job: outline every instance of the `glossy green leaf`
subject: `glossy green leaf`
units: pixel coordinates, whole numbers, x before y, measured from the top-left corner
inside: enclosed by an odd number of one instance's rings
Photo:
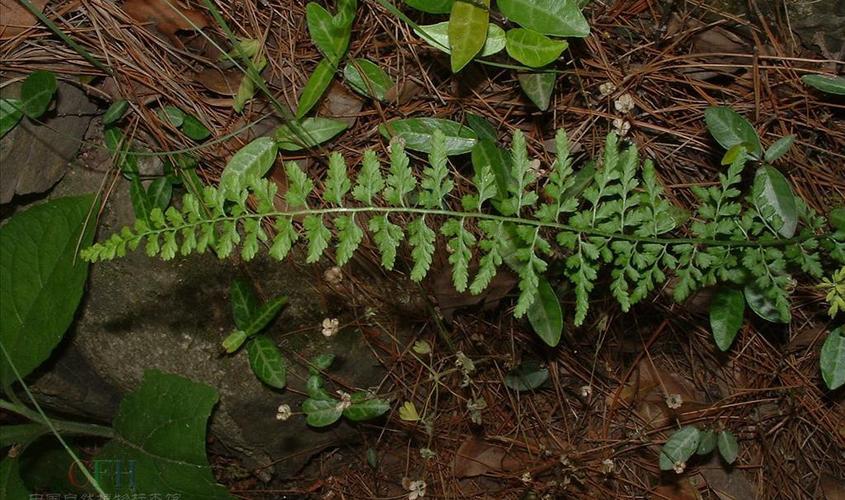
[[[343,412],[342,408],[337,400],[310,399],[306,399],[302,405],[302,410],[306,415],[306,423],[311,426],[316,427],[325,427],[334,424],[341,416]]]
[[[35,71],[26,78],[21,86],[20,92],[21,100],[21,107],[25,115],[31,118],[38,118],[45,113],[49,106],[57,89],[57,83],[55,75],[51,72],[47,71]]]
[[[232,309],[234,321],[237,327],[243,329],[248,327],[250,318],[256,314],[260,305],[253,287],[248,281],[241,279],[237,279],[232,282],[230,288],[229,299]]]
[[[19,99],[15,99],[0,99],[0,139],[4,136],[17,125],[23,115],[22,107],[22,103]]]
[[[414,29],[414,32],[430,45],[448,54],[451,54],[451,46],[449,42],[449,22],[445,21],[439,23],[428,25],[424,25]],[[499,26],[489,22],[487,29],[487,34],[483,45],[476,57],[486,57],[497,53],[504,49],[506,44],[506,38],[505,31]]]
[[[447,14],[451,12],[452,5],[454,4],[455,0],[404,0],[404,3],[413,8],[420,11],[433,14]]]
[[[475,0],[474,2],[458,1],[453,4],[450,16],[448,29],[449,45],[451,49],[451,66],[453,73],[457,73],[480,52],[485,43],[489,22],[489,10],[490,0]]]
[[[562,53],[569,45],[566,41],[552,39],[542,34],[532,30],[523,28],[515,28],[508,31],[506,35],[506,48],[509,55],[513,58],[527,66],[537,68],[548,65],[558,59]]]
[[[146,193],[150,208],[158,208],[165,211],[170,204],[172,193],[172,185],[170,181],[167,177],[159,177],[152,181],[148,187]]]
[[[309,33],[313,42],[328,60],[336,67],[347,51],[351,32],[351,25],[336,22],[332,15],[322,6],[314,2],[309,2],[306,6],[306,19]]]
[[[384,414],[390,409],[389,402],[382,399],[377,398],[366,392],[359,392],[351,394],[352,404],[343,411],[343,416],[352,421],[365,421],[374,419]]]
[[[180,109],[174,106],[168,105],[159,109],[157,113],[160,119],[168,123],[174,127],[178,128],[183,125],[186,114]]]
[[[766,150],[764,158],[766,162],[772,163],[787,153],[794,143],[796,137],[793,135],[788,135],[781,138],[774,143]]]
[[[244,330],[248,336],[252,336],[258,333],[268,326],[275,318],[286,303],[288,299],[284,296],[280,296],[272,299],[261,305],[252,317],[250,317],[248,325]]]
[[[719,453],[728,464],[733,464],[737,458],[738,452],[738,444],[734,435],[729,431],[723,431],[718,434],[717,440]]]
[[[119,121],[124,115],[129,106],[128,101],[121,99],[113,102],[103,115],[102,120],[102,125],[107,126]]]
[[[278,151],[277,143],[271,138],[267,137],[259,137],[236,152],[228,162],[221,175],[220,185],[227,188],[238,192],[245,187],[248,180],[263,177],[275,162]]]
[[[336,356],[331,353],[323,353],[318,355],[311,359],[310,364],[309,371],[312,375],[328,369],[334,361]]]
[[[698,448],[700,437],[700,433],[698,429],[689,425],[672,434],[662,448],[660,454],[659,463],[660,469],[665,471],[674,469],[675,464],[686,464],[687,460],[695,453]]]
[[[504,384],[509,388],[518,391],[528,391],[536,389],[543,385],[549,378],[549,369],[535,360],[528,360],[523,362],[518,366],[512,369],[504,376]]]
[[[95,223],[88,218],[96,199],[93,195],[56,199],[33,207],[14,215],[0,229],[0,340],[11,358],[21,377],[25,377],[47,359],[70,325],[81,298],[88,271],[88,264],[77,257],[77,249],[89,246],[93,240]],[[0,354],[0,386],[6,386],[17,380],[5,357]]]
[[[181,127],[181,131],[191,139],[197,141],[201,141],[206,139],[211,136],[211,131],[201,122],[196,118],[191,115],[185,114]]]
[[[97,459],[107,466],[134,462],[134,482],[127,481],[125,475],[114,474],[115,469],[101,470],[99,476],[100,485],[110,495],[177,494],[181,500],[231,499],[226,489],[216,483],[207,459],[205,450],[207,421],[219,396],[214,388],[156,370],[145,372],[140,388],[125,397],[112,424],[117,437],[105,445]]]
[[[798,222],[798,214],[795,197],[786,178],[775,168],[765,164],[759,168],[755,175],[755,183],[762,182],[763,190],[759,199],[755,200],[757,204],[762,205],[766,204],[772,207],[782,224],[777,230],[783,237],[790,238],[795,234]]]
[[[467,113],[465,117],[468,125],[476,134],[479,141],[484,140],[495,143],[498,141],[497,132],[493,125],[484,117],[471,113]]]
[[[333,396],[324,388],[323,378],[310,369],[308,370],[312,373],[308,378],[306,382],[306,393],[310,399],[321,400],[334,400]]]
[[[236,352],[243,344],[247,339],[246,331],[241,330],[235,330],[226,337],[222,343],[222,346],[226,353],[230,354]]]
[[[390,76],[375,63],[369,60],[360,58],[362,59],[354,59],[347,64],[344,69],[344,78],[347,84],[356,91],[364,95],[379,100],[384,100],[386,93],[395,85]]]
[[[479,175],[485,167],[489,167],[492,171],[496,181],[497,193],[496,200],[504,200],[508,195],[510,186],[513,186],[514,179],[511,173],[511,155],[509,151],[488,140],[479,140],[473,148],[471,157],[475,175]]]
[[[498,0],[497,5],[502,14],[510,20],[524,27],[543,34],[562,37],[578,37],[582,38],[588,36],[590,32],[590,28],[586,19],[582,14],[577,0]]]
[[[296,119],[302,119],[318,103],[333,80],[335,71],[335,66],[327,59],[322,59],[318,64],[308,80],[300,95],[296,113]]]
[[[715,432],[711,430],[700,431],[700,438],[698,447],[696,451],[696,455],[706,455],[712,452],[716,448],[717,444],[717,437]]]
[[[837,95],[845,95],[845,77],[829,75],[821,75],[816,74],[812,75],[804,75],[801,79],[805,84],[824,92]]]
[[[446,137],[446,151],[448,155],[456,155],[470,152],[477,141],[477,136],[472,129],[457,122],[445,119],[429,118],[410,118],[408,119],[400,119],[381,124],[379,128],[380,133],[387,139],[397,136],[405,140],[405,148],[427,153],[431,151],[431,139],[435,130],[440,130]]]
[[[843,327],[839,327],[829,333],[822,347],[820,355],[820,369],[825,383],[830,390],[835,390],[841,387],[845,384],[845,334],[843,334]]]
[[[722,158],[720,162],[721,165],[726,166],[733,164],[737,159],[741,155],[745,155],[747,152],[747,147],[743,144],[736,144],[726,151]]]
[[[521,89],[538,108],[543,111],[547,110],[550,104],[556,81],[556,74],[551,72],[538,72],[536,73],[519,73],[518,78]]]
[[[527,313],[530,324],[537,335],[548,345],[552,347],[557,346],[560,341],[563,329],[563,321],[562,310],[557,295],[548,280],[542,277],[539,279],[539,285],[537,296],[532,304],[529,308]]]
[[[133,175],[130,181],[130,198],[136,219],[144,221],[149,224],[150,223],[149,216],[152,209],[144,187],[140,179],[137,175]]]
[[[787,314],[783,314],[783,312],[778,310],[774,302],[759,289],[755,284],[752,283],[745,286],[744,290],[744,294],[746,302],[752,311],[760,317],[768,321],[776,323],[789,323],[791,320],[791,315],[787,310]]]
[[[247,351],[251,369],[258,379],[270,386],[279,389],[285,388],[286,382],[286,364],[281,352],[275,343],[268,337],[264,335],[257,335],[251,339],[247,345]]]
[[[759,137],[753,126],[741,115],[729,107],[709,107],[704,114],[708,130],[713,137],[724,149],[728,150],[740,143],[745,146],[749,155],[755,159],[762,159],[762,148]]]
[[[6,457],[0,463],[0,500],[25,500],[30,498],[30,494],[23,482],[20,475],[20,463],[18,459]]]
[[[717,346],[723,351],[727,351],[732,344],[738,331],[742,324],[745,306],[744,294],[739,290],[734,288],[720,288],[713,296],[709,310],[711,330]]]
[[[289,125],[283,125],[278,128],[275,133],[275,137],[279,148],[286,151],[297,151],[321,144],[331,139],[343,131],[348,127],[348,123],[338,120],[320,117],[313,117],[302,120],[299,125],[292,130]],[[301,134],[297,134],[297,130],[301,131]]]

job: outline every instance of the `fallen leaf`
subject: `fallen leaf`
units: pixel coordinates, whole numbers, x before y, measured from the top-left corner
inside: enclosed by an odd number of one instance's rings
[[[689,478],[684,478],[667,484],[663,484],[657,487],[652,498],[659,499],[684,500],[699,500],[702,498],[700,493],[692,484]]]
[[[194,75],[194,79],[205,88],[220,95],[231,96],[235,95],[240,85],[243,75],[240,71],[234,70],[223,70],[213,67],[208,67]]]
[[[175,0],[126,0],[123,5],[123,10],[132,18],[142,24],[152,24],[155,29],[167,37],[176,45],[182,45],[181,41],[175,36],[178,31],[194,31],[207,27],[209,23],[205,15],[200,11],[182,6]]]
[[[708,463],[699,467],[699,471],[706,481],[709,488],[712,489],[720,500],[743,500],[757,497],[753,484],[746,478],[741,469],[731,468],[729,469],[724,467],[717,453],[713,453]]]
[[[845,481],[839,479],[832,475],[826,473],[821,475],[820,486],[826,500],[845,500]]]
[[[17,0],[0,0],[0,39],[10,38],[19,34],[37,24],[37,18]],[[48,2],[48,0],[31,0],[32,4],[42,11]]]
[[[333,82],[321,101],[320,105],[316,114],[320,116],[324,116],[336,118],[346,123],[351,128],[355,123],[358,115],[363,107],[364,101],[358,95],[351,92],[344,86],[337,82]]]
[[[480,476],[489,472],[511,472],[526,467],[516,457],[510,456],[506,450],[476,437],[470,437],[463,442],[456,452],[453,464],[453,473],[456,478],[464,478]]]

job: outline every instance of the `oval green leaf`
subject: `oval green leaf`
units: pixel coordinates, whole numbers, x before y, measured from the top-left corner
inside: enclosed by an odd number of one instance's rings
[[[312,374],[316,374],[327,369],[331,366],[334,361],[336,356],[332,353],[324,353],[318,355],[311,359],[310,363],[309,372]]]
[[[222,346],[226,353],[230,354],[236,352],[243,344],[246,341],[247,337],[246,333],[242,330],[235,330],[226,337],[222,343]]]
[[[316,427],[326,427],[336,422],[342,416],[342,410],[337,400],[307,399],[302,404],[302,412],[306,413],[306,423],[311,426]]]
[[[731,346],[742,323],[745,306],[745,302],[743,294],[740,290],[733,288],[720,288],[713,296],[710,306],[710,321],[711,329],[715,341],[720,350],[727,351]]]
[[[523,28],[515,28],[508,31],[506,35],[506,48],[509,55],[526,66],[537,68],[548,65],[556,60],[569,45],[566,41],[552,39],[535,31]]]
[[[476,0],[476,2],[458,1],[453,4],[450,16],[448,31],[449,45],[451,49],[451,68],[454,74],[458,72],[480,52],[485,43],[489,22],[489,10],[490,0]]]
[[[456,155],[470,152],[477,141],[477,135],[472,129],[457,122],[445,119],[429,118],[411,118],[390,121],[379,126],[380,133],[387,139],[398,136],[405,140],[405,148],[428,153],[431,146],[431,137],[435,130],[440,130],[446,137],[446,151],[448,155]]]
[[[335,66],[327,59],[322,59],[318,64],[306,83],[299,98],[296,113],[296,118],[301,119],[317,104],[334,78]]]
[[[17,125],[23,115],[22,106],[22,102],[18,99],[0,99],[0,139],[4,136]]]
[[[102,124],[106,126],[114,123],[118,121],[122,118],[129,106],[128,101],[121,99],[113,102],[103,115],[102,120]]]
[[[258,379],[269,386],[279,389],[285,388],[286,383],[286,364],[281,352],[275,343],[268,337],[264,335],[256,335],[247,345],[247,351],[251,369]]]
[[[258,333],[266,327],[278,314],[281,309],[287,302],[287,297],[283,296],[279,296],[272,299],[261,305],[255,313],[250,319],[245,331],[248,336],[252,336]]]
[[[790,323],[792,314],[788,311],[779,311],[774,301],[766,295],[763,292],[756,284],[750,283],[744,287],[744,294],[746,302],[754,313],[766,320],[775,323]]]
[[[234,321],[237,327],[243,329],[248,327],[250,318],[255,315],[259,307],[259,302],[252,286],[249,282],[241,279],[236,279],[230,286],[229,300],[232,307]]]
[[[527,360],[511,370],[505,375],[504,384],[509,388],[518,391],[529,391],[540,387],[548,380],[549,374],[548,368],[542,365],[537,360]]]
[[[154,208],[158,208],[165,211],[170,204],[172,193],[172,185],[170,180],[166,177],[159,177],[151,182],[147,189],[146,196],[150,209]]]
[[[696,455],[706,455],[713,451],[716,447],[717,443],[717,438],[715,432],[711,430],[700,431],[700,438],[698,447],[696,451]]]
[[[445,21],[437,24],[420,26],[414,29],[415,33],[422,38],[430,45],[448,54],[451,54],[451,47],[449,43],[449,22]],[[484,57],[498,53],[505,48],[506,42],[506,35],[504,30],[496,24],[488,23],[487,34],[484,44],[477,57]]]
[[[758,160],[762,158],[762,147],[756,131],[752,125],[741,115],[728,107],[710,107],[704,113],[708,130],[713,137],[724,149],[728,150],[737,145],[741,144],[745,146],[749,155],[753,158]]]
[[[186,114],[180,109],[174,106],[168,105],[159,109],[158,116],[164,121],[177,128],[181,127],[183,125]]]
[[[590,32],[589,24],[578,6],[578,0],[498,0],[497,4],[500,10],[507,18],[523,27],[543,34],[562,37],[577,37],[582,38],[588,36]]]
[[[221,186],[238,192],[243,189],[248,179],[263,177],[274,163],[278,152],[277,143],[270,137],[260,137],[249,143],[232,156],[223,171],[220,182]]]
[[[317,47],[332,64],[336,67],[345,54],[348,47],[352,25],[336,22],[331,14],[322,6],[314,2],[309,2],[306,6],[306,21],[311,39]]]
[[[211,136],[211,132],[205,125],[192,115],[185,114],[181,127],[181,131],[190,138],[196,141],[201,141]]]
[[[698,448],[700,440],[700,431],[696,428],[691,426],[687,426],[672,434],[663,447],[660,452],[659,465],[661,470],[665,471],[674,469],[676,463],[680,463],[685,464],[690,457],[695,453]]]
[[[384,100],[386,94],[394,85],[392,78],[375,63],[367,59],[359,58],[361,59],[354,59],[347,64],[344,69],[344,78],[347,84],[355,91],[378,100]]]
[[[721,457],[729,464],[733,464],[737,458],[738,452],[738,444],[734,435],[729,431],[723,431],[718,434],[717,442],[718,440],[718,447]]]
[[[35,71],[28,76],[24,81],[20,89],[21,101],[21,107],[24,114],[31,118],[38,118],[47,110],[57,89],[57,84],[55,75],[51,72],[47,71]]]
[[[535,332],[546,344],[552,347],[557,346],[560,340],[563,329],[563,318],[560,303],[553,288],[547,279],[540,277],[537,296],[527,312],[529,321]]]
[[[455,0],[405,0],[405,3],[409,6],[420,11],[433,14],[446,14],[450,13]]]
[[[312,117],[303,120],[292,128],[290,125],[283,125],[278,128],[275,133],[275,137],[279,148],[286,151],[297,151],[315,146],[323,143],[331,139],[343,131],[348,127],[348,123],[338,120],[320,117]]]
[[[841,387],[845,384],[845,335],[843,335],[843,327],[840,327],[830,332],[822,347],[820,355],[820,368],[824,382],[830,390],[835,390]]]
[[[755,175],[755,187],[760,186],[759,192],[755,189],[756,203],[760,206],[767,205],[774,209],[774,213],[779,220],[780,225],[775,224],[774,217],[769,218],[769,222],[784,238],[791,238],[796,232],[798,221],[798,214],[795,197],[786,178],[775,168],[765,164],[759,168]]]
[[[781,138],[774,143],[766,150],[764,160],[770,163],[775,161],[784,155],[792,146],[796,137],[793,135],[788,135]]]
[[[364,392],[356,392],[351,395],[352,404],[343,411],[343,416],[352,421],[364,421],[371,420],[380,416],[387,412],[390,408],[388,401],[373,397],[370,393]]]
[[[522,73],[518,74],[518,80],[523,91],[538,108],[543,111],[547,110],[550,104],[556,81],[557,74],[550,72],[539,72],[535,73]]]
[[[0,227],[0,340],[21,377],[25,377],[49,357],[71,323],[81,298],[88,271],[88,264],[77,256],[76,248],[85,248],[92,244],[95,224],[88,216],[95,202],[93,194],[75,197],[60,198],[33,207],[12,216],[4,226]],[[0,355],[0,386],[6,387],[17,379],[5,356]]]
[[[845,95],[845,78],[831,75],[816,75],[806,75],[802,77],[802,80],[805,84],[827,93],[838,95]]]

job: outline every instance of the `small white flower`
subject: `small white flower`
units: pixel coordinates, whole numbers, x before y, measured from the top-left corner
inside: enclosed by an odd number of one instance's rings
[[[680,408],[683,404],[683,397],[679,394],[668,394],[665,401],[667,406],[671,409],[676,409]]]
[[[342,271],[340,267],[335,266],[324,270],[323,277],[325,282],[331,285],[339,285],[343,279],[343,275]]]
[[[337,392],[340,398],[340,401],[336,407],[337,411],[342,411],[348,408],[352,405],[351,395],[343,391],[338,390]]]
[[[276,419],[282,421],[286,421],[291,417],[292,413],[290,406],[286,404],[281,404],[277,409]]]
[[[468,357],[461,351],[456,352],[455,366],[458,368],[466,375],[470,374],[475,371],[475,366],[472,360]]]
[[[604,97],[608,96],[616,91],[616,87],[614,83],[609,81],[601,84],[599,87],[600,94]]]
[[[589,385],[585,385],[580,388],[580,395],[585,398],[587,398],[591,396],[593,391],[592,392],[592,387]]]
[[[602,460],[602,465],[601,470],[603,474],[608,475],[612,474],[615,469],[615,464],[613,460],[609,458]]]
[[[533,480],[532,475],[530,471],[525,471],[527,472],[524,472],[520,479],[525,484],[530,484]]]
[[[426,482],[423,480],[416,480],[410,482],[408,486],[409,493],[408,496],[408,500],[416,500],[425,496],[426,488]]]
[[[635,106],[633,97],[629,93],[625,93],[618,97],[614,103],[615,110],[621,113],[628,113],[633,110]]]
[[[336,334],[339,330],[339,320],[336,318],[325,318],[322,322],[321,326],[322,328],[322,335],[328,338]]]
[[[421,448],[419,452],[421,457],[427,460],[430,460],[436,458],[437,454],[432,450],[429,448]]]
[[[676,474],[682,474],[684,471],[686,467],[686,463],[684,462],[678,461],[673,464],[673,469]]]
[[[619,118],[615,118],[612,122],[613,127],[615,132],[618,136],[623,137],[629,132],[631,128],[631,124],[626,120]]]

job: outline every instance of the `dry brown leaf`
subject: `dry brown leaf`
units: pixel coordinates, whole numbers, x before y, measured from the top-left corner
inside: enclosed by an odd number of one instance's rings
[[[755,498],[757,497],[754,486],[746,477],[740,469],[733,468],[729,469],[725,468],[722,463],[718,453],[713,453],[708,463],[700,467],[699,471],[706,481],[709,488],[712,489],[720,500],[743,500]]]
[[[658,499],[685,500],[699,500],[702,498],[700,492],[692,484],[688,478],[683,478],[668,484],[664,484],[657,487],[654,492],[651,498]]]
[[[845,481],[844,481],[829,474],[824,474],[821,476],[820,483],[821,489],[825,497],[825,500],[845,500]]]
[[[179,31],[192,31],[204,28],[209,24],[205,15],[200,11],[182,6],[177,0],[126,0],[123,5],[123,9],[130,17],[143,24],[150,24],[158,31],[169,38],[174,43],[182,45],[175,34]]]
[[[456,453],[453,464],[453,473],[456,478],[464,478],[480,476],[489,472],[511,472],[525,467],[515,458],[510,456],[505,449],[486,442],[476,437],[470,437],[463,442]]]
[[[205,88],[217,94],[228,96],[234,96],[237,92],[243,77],[242,73],[236,70],[222,70],[218,68],[208,67],[199,72],[194,75],[194,79]]]
[[[364,102],[361,98],[347,90],[344,86],[334,81],[322,99],[316,114],[320,116],[324,116],[336,118],[347,123],[350,128],[355,124],[358,115],[363,107]]]
[[[17,0],[0,0],[0,39],[10,38],[19,34],[37,24],[37,18]],[[48,2],[48,0],[31,0],[31,3],[42,11]]]

